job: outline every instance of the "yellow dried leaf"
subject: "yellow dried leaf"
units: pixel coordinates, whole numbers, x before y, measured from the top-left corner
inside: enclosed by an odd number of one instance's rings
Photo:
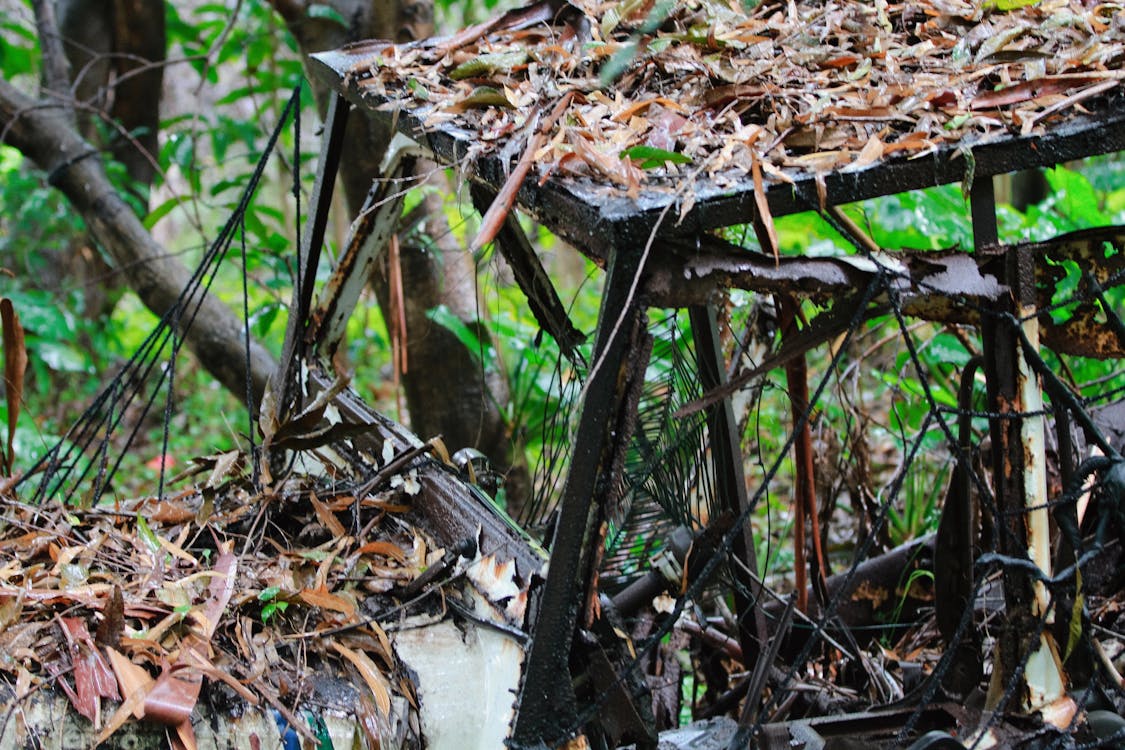
[[[390,716],[391,706],[389,684],[386,678],[378,669],[372,660],[364,652],[350,649],[337,643],[331,643],[334,649],[355,666],[368,686],[379,710],[385,716]]]

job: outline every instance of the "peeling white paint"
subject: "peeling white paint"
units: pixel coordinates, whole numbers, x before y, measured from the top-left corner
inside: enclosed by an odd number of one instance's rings
[[[511,724],[524,654],[522,646],[508,635],[469,623],[454,624],[450,619],[417,628],[397,631],[391,635],[397,655],[414,673],[422,730],[428,750],[495,750],[503,747]]]

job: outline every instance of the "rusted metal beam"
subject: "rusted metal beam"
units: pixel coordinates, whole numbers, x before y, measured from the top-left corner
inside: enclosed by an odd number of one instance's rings
[[[1045,133],[964,141],[940,147],[928,156],[885,159],[864,169],[815,175],[801,170],[785,170],[787,180],[766,178],[766,198],[773,217],[817,208],[819,195],[829,206],[974,178],[980,181],[996,175],[1125,149],[1125,110],[1120,93],[1099,102],[1090,102],[1091,115],[1075,117]],[[654,184],[632,197],[591,180],[552,178],[540,187],[537,174],[529,175],[517,198],[523,208],[586,253],[606,258],[615,238],[628,234],[642,238],[661,225],[660,234],[692,237],[712,229],[745,223],[756,214],[753,179],[748,174],[732,182],[727,174],[719,181],[699,174],[693,182],[694,206],[680,221],[666,222],[668,209],[682,199],[682,192],[667,184]],[[477,142],[477,134],[443,123],[440,130],[425,125],[434,105],[421,104],[411,111],[385,106],[388,100],[361,83],[354,67],[370,58],[370,51],[355,47],[312,55],[310,71],[373,115],[393,119],[400,130],[428,148],[442,164],[461,164]],[[474,162],[473,177],[497,190],[506,181],[509,166],[502,157],[490,156]]]
[[[1021,321],[1024,337],[1034,347],[1038,340],[1034,260],[1027,248],[1013,247],[1004,253],[1005,283],[1013,292],[994,301],[982,324],[983,353],[989,402],[993,465],[993,477],[998,551],[1009,558],[1032,559],[1046,575],[1050,570],[1046,499],[1046,474],[1041,391],[1019,342],[1007,322],[1013,317]],[[1001,683],[1007,688],[1015,678],[1021,680],[1018,698],[1025,708],[1039,709],[1062,697],[1065,685],[1049,633],[1042,628],[1048,617],[1049,598],[1042,582],[1034,580],[1027,570],[1012,566],[1005,568],[1003,576],[1007,613],[998,642],[999,656],[997,668]],[[974,182],[970,197],[976,249],[998,244],[993,187],[991,178]]]
[[[867,285],[877,270],[872,261],[861,257],[785,257],[775,260],[771,255],[739,247],[711,235],[688,241],[666,239],[648,265],[646,291],[652,306],[681,307],[707,303],[719,288],[737,288],[765,293],[786,292],[820,301],[837,300]],[[895,251],[877,256],[899,291],[904,315],[938,322],[980,324],[979,308],[1010,292],[1005,280],[1004,249],[991,241],[970,254],[960,251]],[[1049,306],[1057,284],[1066,277],[1061,262],[1072,261],[1102,284],[1125,275],[1125,251],[1106,256],[1104,244],[1125,250],[1125,227],[1111,226],[1073,232],[1048,241],[1014,244],[1033,258],[1038,306]],[[1111,327],[1100,321],[1097,305],[1083,304],[1064,323],[1055,323],[1049,314],[1040,315],[1042,343],[1056,352],[1098,358],[1125,357],[1125,345]]]
[[[596,570],[605,535],[608,504],[620,493],[623,452],[633,427],[639,384],[647,364],[648,350],[640,339],[647,338],[644,306],[630,293],[638,270],[636,253],[620,252],[610,257],[591,371],[587,381],[568,475],[563,490],[553,539],[546,583],[533,601],[532,636],[522,682],[511,746],[518,748],[553,746],[579,730],[578,710],[571,674],[571,655],[574,636],[584,609],[588,610],[596,591]]]
[[[501,254],[511,269],[518,285],[525,295],[530,310],[541,327],[556,341],[562,354],[574,363],[578,355],[577,348],[585,339],[585,335],[574,326],[551,281],[514,213],[509,213],[496,237],[496,242]],[[496,198],[496,192],[479,183],[472,183],[470,190],[474,205],[483,216]]]
[[[981,322],[982,346],[986,384],[991,445],[994,504],[989,510],[993,515],[996,537],[991,543],[1001,554],[1026,558],[1026,536],[1022,525],[1023,491],[1023,460],[1019,437],[1018,345],[1003,320],[1015,311],[1011,296],[1005,295],[995,300]],[[1020,643],[1030,625],[1032,595],[1029,577],[1024,571],[1005,571],[1004,590],[1009,616],[1002,626],[1006,630],[998,640],[998,659],[995,668],[1003,686],[1013,678],[1026,652]],[[974,183],[970,197],[974,234],[974,249],[979,252],[998,243],[992,181],[989,177]],[[1015,265],[1018,252],[1011,251],[1005,255],[1005,280],[1018,279],[1018,270]]]

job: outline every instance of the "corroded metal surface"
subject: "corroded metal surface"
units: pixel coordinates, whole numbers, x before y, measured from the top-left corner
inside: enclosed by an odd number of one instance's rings
[[[584,607],[588,610],[596,593],[597,559],[603,543],[608,507],[620,490],[621,453],[631,430],[630,414],[636,414],[637,376],[643,377],[648,355],[637,356],[635,337],[643,327],[644,307],[629,292],[637,271],[636,258],[624,253],[611,261],[600,315],[599,334],[575,440],[574,455],[561,500],[546,583],[534,607],[532,636],[513,736],[513,747],[536,747],[542,740],[559,743],[581,726],[573,688],[569,676],[572,641]]]
[[[1125,108],[1118,93],[1090,116],[1076,117],[1043,135],[1013,136],[945,146],[922,158],[891,158],[855,171],[833,171],[820,176],[796,173],[787,176],[792,182],[765,178],[768,207],[774,217],[817,208],[820,204],[834,205],[967,179],[974,180],[1038,166],[1049,166],[1088,156],[1125,150]],[[625,195],[607,196],[600,184],[588,178],[550,179],[540,186],[538,175],[530,176],[519,193],[520,206],[583,251],[604,258],[610,247],[640,247],[657,226],[662,235],[693,236],[705,230],[749,222],[756,216],[753,180],[749,174],[735,185],[711,183],[705,178],[697,178],[693,204],[685,216],[680,217],[680,194],[644,188],[634,199]],[[444,164],[462,164],[476,135],[444,123],[441,130],[428,129],[415,113],[391,107],[380,109],[381,101],[362,89],[348,71],[366,54],[362,47],[325,52],[312,56],[311,71],[358,105],[377,116],[395,120],[398,128],[428,149]],[[473,165],[473,177],[497,190],[506,180],[509,166],[496,157],[485,157]]]

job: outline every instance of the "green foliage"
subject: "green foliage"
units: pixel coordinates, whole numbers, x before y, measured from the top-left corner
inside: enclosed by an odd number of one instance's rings
[[[926,421],[931,396],[939,408],[955,409],[958,375],[971,355],[963,340],[978,352],[982,345],[974,329],[963,329],[958,336],[939,326],[913,324],[911,335],[918,353],[921,373],[910,359],[893,315],[870,320],[860,341],[844,354],[841,390],[828,389],[816,412],[819,428],[835,431],[840,444],[847,444],[851,422],[862,414],[870,447],[902,457]],[[1125,221],[1125,168],[1120,158],[1099,158],[1075,170],[1061,167],[1045,172],[1051,192],[1044,201],[1021,212],[1002,204],[997,211],[1001,239],[1008,242],[1048,239],[1070,231]],[[844,211],[882,247],[930,250],[974,247],[969,208],[958,186],[950,185],[845,205]],[[946,435],[931,420],[918,455],[895,501],[888,507],[887,528],[891,543],[899,544],[936,528],[949,471]],[[768,570],[789,570],[792,565],[790,489],[791,461],[787,456],[765,502],[758,507],[759,556]],[[745,444],[748,456],[761,455],[760,471],[771,464],[791,427],[786,390],[770,386],[786,382],[780,369],[768,375],[764,395],[748,426]],[[840,255],[857,251],[817,214],[809,212],[776,219],[781,252],[794,255]],[[1116,362],[1058,356],[1044,349],[1047,363],[1079,385],[1090,384],[1083,395],[1091,396],[1125,384]],[[1069,261],[1062,264],[1050,314],[1058,323],[1068,320],[1078,305],[1074,300],[1089,295],[1081,268]],[[874,496],[886,497],[896,465],[871,467]],[[750,227],[731,227],[723,234],[734,243],[755,246]],[[1125,309],[1125,289],[1119,286],[1106,291],[1107,304],[1119,313]],[[815,385],[823,374],[824,358],[809,355],[810,385]],[[734,330],[739,330],[738,309],[749,302],[734,294]],[[878,348],[867,343],[876,337],[884,343]],[[805,304],[807,318],[819,311]],[[854,506],[858,498],[844,498]]]
[[[559,348],[550,336],[544,335],[528,308],[523,294],[514,283],[501,283],[493,277],[485,280],[485,304],[477,321],[465,322],[442,306],[428,312],[431,319],[450,330],[476,359],[480,367],[503,374],[508,383],[509,399],[500,405],[508,433],[526,454],[530,464],[534,465],[544,451],[555,449],[545,442],[544,430],[547,421],[560,411],[572,409],[559,390],[559,382],[573,381],[578,375],[565,360],[560,360]],[[570,314],[579,330],[593,331],[600,299],[598,284],[590,283],[562,293],[571,298]],[[487,268],[481,272],[488,276],[493,272]],[[556,373],[556,366],[563,368],[561,373]]]
[[[280,588],[276,586],[270,586],[258,593],[258,600],[263,603],[261,614],[261,619],[263,624],[268,623],[270,619],[276,615],[283,614],[289,606],[289,602],[279,598]]]
[[[0,70],[4,71],[5,77],[11,78],[35,74],[37,67],[38,40],[32,27],[15,19],[14,15],[0,22]],[[28,13],[27,8],[20,8],[24,13]]]
[[[479,0],[475,2],[463,2],[463,0],[434,0],[434,7],[438,29],[449,30],[455,30],[487,19],[504,10],[514,8],[526,4],[517,0]]]
[[[218,2],[194,6],[165,5],[170,62],[165,78],[183,82],[199,75],[195,90],[170,101],[187,113],[167,117],[162,123],[152,204],[146,207],[138,196],[149,193],[129,180],[122,165],[103,158],[108,175],[150,229],[190,268],[231,212],[258,159],[292,87],[304,79],[295,43],[267,2],[251,0],[232,17],[229,6]],[[106,294],[91,297],[104,278],[81,278],[82,269],[97,266],[72,262],[78,255],[96,259],[100,249],[91,245],[82,223],[61,195],[46,184],[43,175],[11,148],[0,146],[0,275],[0,294],[11,298],[26,327],[30,369],[17,441],[19,465],[28,467],[74,419],[116,366],[144,340],[156,320],[136,299],[110,288]],[[251,331],[276,350],[280,348],[282,311],[290,293],[290,268],[287,261],[296,233],[296,210],[286,169],[295,166],[288,157],[266,189],[274,193],[253,203],[245,225],[246,269],[252,279],[250,306]],[[39,48],[29,7],[0,23],[0,53],[6,77],[38,75]],[[173,413],[188,405],[194,415],[237,413],[240,407],[196,369],[180,361]],[[231,425],[197,425],[170,433],[169,455],[183,460],[233,442],[239,435]],[[148,488],[156,476],[144,463],[160,452],[159,419],[145,422],[119,475]],[[243,305],[238,243],[211,290],[237,310]],[[316,154],[315,114],[306,85],[302,167]],[[95,122],[102,143],[118,133],[112,125]],[[213,97],[214,102],[185,106],[184,96]],[[280,146],[288,155],[293,153],[293,136],[287,131]],[[121,485],[124,494],[136,491],[129,485]],[[90,298],[103,307],[88,309]],[[115,287],[121,280],[106,274]]]

